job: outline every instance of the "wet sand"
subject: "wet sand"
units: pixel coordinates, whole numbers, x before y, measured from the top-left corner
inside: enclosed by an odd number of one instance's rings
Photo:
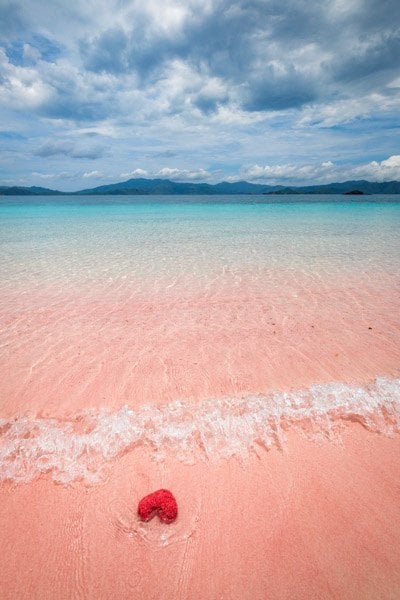
[[[169,456],[161,465],[151,461],[144,450],[127,454],[114,465],[107,482],[97,486],[57,485],[46,476],[28,485],[3,484],[0,491],[1,563],[1,597],[7,600],[26,599],[174,599],[178,598],[229,599],[395,599],[400,592],[400,437],[390,438],[368,432],[358,424],[348,425],[342,443],[308,441],[298,434],[290,435],[284,452],[277,449],[240,461],[233,459],[216,463],[200,461],[190,467]],[[179,514],[176,523],[165,525],[156,520],[141,525],[136,514],[137,503],[144,495],[161,486],[173,490],[179,502]]]
[[[399,376],[400,321],[399,280],[387,270],[312,275],[295,271],[236,271],[218,278],[182,277],[144,289],[134,280],[103,281],[65,285],[38,283],[6,288],[1,292],[1,384],[2,452],[13,434],[16,447],[5,453],[0,488],[0,597],[5,600],[107,599],[168,600],[365,599],[396,600],[400,595],[400,446],[398,406],[384,386],[375,427],[369,426],[369,391],[377,377],[389,378],[393,390]],[[198,427],[191,436],[191,464],[181,460],[174,450],[175,422],[166,420],[165,437],[156,441],[142,433],[136,444],[126,432],[138,423],[125,415],[99,429],[90,425],[86,410],[114,415],[125,405],[140,412],[145,404],[151,407],[151,428],[164,406],[174,415],[178,401],[183,402],[182,424],[190,423],[202,402],[211,402],[207,419],[213,421],[213,406],[233,406],[221,426],[237,421],[229,453],[223,443],[210,453]],[[268,450],[247,414],[253,405],[249,394],[262,395],[269,402],[273,391],[292,394],[308,388],[313,403],[304,407],[304,427],[292,427],[289,401],[284,444],[277,434]],[[142,524],[135,513],[140,498],[161,487],[172,490],[179,504],[178,520],[166,526],[156,519]],[[333,400],[345,392],[356,404],[331,415],[312,385],[334,384]],[[82,455],[87,456],[87,473],[76,469]],[[104,454],[121,435],[117,453]],[[92,446],[81,447],[81,434],[90,436]],[[9,465],[20,464],[10,479]]]
[[[369,272],[358,276],[311,277],[301,273],[280,273],[267,270],[264,274],[235,274],[204,289],[204,284],[194,278],[184,278],[169,289],[137,291],[134,281],[118,292],[115,285],[91,285],[68,289],[53,286],[22,295],[15,292],[0,294],[1,368],[7,375],[1,382],[2,403],[0,416],[9,417],[19,414],[63,417],[88,408],[104,408],[115,410],[126,404],[135,407],[147,404],[159,406],[180,399],[196,403],[206,398],[304,388],[316,383],[343,382],[365,384],[380,376],[397,377],[400,373],[399,363],[400,333],[400,280],[390,274]]]

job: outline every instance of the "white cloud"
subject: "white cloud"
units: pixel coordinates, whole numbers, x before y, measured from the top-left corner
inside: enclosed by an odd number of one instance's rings
[[[37,147],[34,152],[35,155],[47,158],[56,156],[69,157],[79,159],[90,159],[94,160],[104,155],[105,151],[105,147],[101,145],[88,142],[88,140],[82,140],[70,138],[66,139],[48,139]]]
[[[44,180],[53,179],[57,176],[54,174],[50,174],[37,172],[33,172],[32,174],[33,176]]]
[[[362,94],[358,97],[348,98],[332,101],[304,108],[300,114],[298,120],[297,125],[301,127],[306,126],[315,126],[328,128],[353,122],[353,121],[365,119],[373,116],[379,114],[383,117],[385,114],[388,116],[397,114],[400,109],[400,95],[388,93],[383,88],[381,91],[368,94]],[[393,87],[393,83],[389,84]]]
[[[120,174],[120,177],[124,179],[133,178],[144,178],[148,177],[148,173],[145,169],[138,168],[134,170],[129,172],[124,172]]]
[[[35,63],[39,60],[41,56],[41,52],[35,47],[29,44],[24,44],[23,47],[23,56],[25,60],[26,61]]]
[[[0,106],[11,107],[18,110],[35,110],[40,107],[43,103],[49,100],[51,95],[51,89],[42,79],[38,74],[36,69],[32,67],[22,67],[12,64],[9,60],[4,50],[0,48],[0,75],[2,79],[2,84],[0,88]]]
[[[240,178],[248,179],[250,181],[269,181],[275,183],[288,181],[293,182],[317,180],[325,180],[329,179],[336,168],[330,160],[319,164],[288,164],[266,165],[262,166],[258,165],[253,165],[246,167],[241,171]]]
[[[158,0],[147,0],[141,7],[144,12],[152,23],[154,27],[168,36],[174,36],[180,32],[191,12],[189,3],[185,5],[180,2],[169,1],[161,2]]]
[[[83,178],[87,178],[100,179],[104,177],[104,174],[101,172],[97,170],[92,170],[94,171],[91,171],[83,173]]]
[[[175,168],[164,167],[154,174],[155,177],[164,178],[176,181],[207,181],[212,178],[212,174],[204,169],[190,170]]]
[[[373,161],[363,165],[356,166],[351,168],[352,173],[359,178],[364,178],[369,180],[383,182],[381,181],[400,180],[400,155],[392,155],[387,159],[380,162]]]
[[[312,184],[337,182],[349,180],[364,179],[371,181],[382,181],[400,180],[400,155],[394,155],[380,162],[374,161],[360,165],[336,164],[331,161],[325,161],[321,163],[299,164],[253,165],[242,168],[239,174],[229,178],[230,181],[244,180],[274,184],[293,185],[312,185]]]
[[[49,173],[33,172],[32,175],[34,178],[42,180],[63,180],[74,179],[78,175],[76,172],[74,173],[63,171],[64,172],[54,173]]]

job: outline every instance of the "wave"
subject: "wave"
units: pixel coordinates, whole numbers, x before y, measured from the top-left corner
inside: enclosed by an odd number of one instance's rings
[[[300,431],[310,438],[326,437],[339,440],[340,432],[348,421],[358,422],[368,430],[390,436],[400,431],[400,379],[380,377],[373,384],[362,387],[339,382],[316,385],[304,390],[208,399],[196,404],[177,400],[160,407],[145,406],[135,409],[125,406],[115,412],[91,409],[65,419],[19,417],[0,420],[0,481],[28,482],[47,472],[58,483],[69,483],[79,479],[91,485],[101,480],[105,467],[118,457],[139,447],[146,447],[155,459],[162,460],[168,452],[173,452],[180,460],[192,462],[200,458],[212,460],[234,457],[246,457],[249,453],[267,450],[273,446],[284,447],[285,433],[292,429]]]

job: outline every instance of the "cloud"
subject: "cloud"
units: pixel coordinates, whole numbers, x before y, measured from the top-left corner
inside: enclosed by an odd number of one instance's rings
[[[29,67],[25,68],[11,64],[4,50],[0,48],[0,80],[1,84],[0,91],[0,105],[6,106],[9,105],[18,110],[36,110],[49,98],[50,90],[46,84],[37,74],[36,69]]]
[[[0,167],[0,174],[41,171],[40,158],[58,157],[74,173],[76,160],[95,160],[98,172],[131,173],[133,164],[139,164],[147,173],[156,174],[166,167],[186,174],[222,172],[234,176],[243,165],[311,165],[331,161],[366,165],[397,153],[395,131],[400,108],[399,37],[400,4],[395,0],[316,1],[309,3],[298,0],[161,0],[98,0],[94,10],[92,2],[2,0],[0,63],[0,129],[19,132],[24,139],[3,138],[7,153]],[[83,138],[83,132],[97,132],[96,143]],[[85,173],[93,172],[89,165],[84,165]],[[82,171],[77,186],[84,181]]]
[[[115,102],[117,82],[106,76],[91,74],[87,76],[63,58],[54,63],[41,61],[34,65],[18,65],[11,62],[5,51],[0,48],[0,71],[2,79],[2,85],[0,89],[0,105],[6,106],[10,105],[16,110],[30,110],[36,115],[54,119],[61,119],[77,121],[98,121],[114,113],[117,107]]]
[[[41,180],[72,180],[76,178],[77,174],[75,171],[75,173],[64,171],[63,172],[55,173],[49,173],[33,172],[32,175],[35,178]]]
[[[155,177],[168,179],[174,181],[207,181],[212,178],[212,174],[209,172],[203,169],[188,170],[176,168],[164,167],[154,174]]]
[[[90,71],[101,72],[122,73],[128,70],[130,62],[130,58],[128,50],[128,38],[122,27],[112,27],[91,40],[84,39],[80,41],[80,50],[84,63],[86,69]]]
[[[114,26],[97,35],[91,39],[84,39],[80,41],[80,50],[84,66],[89,71],[97,73],[120,74],[134,74],[137,78],[137,85],[143,86],[162,77],[164,65],[173,60],[179,58],[182,54],[179,42],[170,38],[163,33],[153,33],[151,24],[139,13],[136,18],[135,28],[127,32],[120,26]]]
[[[397,68],[399,35],[394,25],[377,14],[375,25],[369,20],[365,25],[370,35],[366,36],[361,24],[369,10],[362,3],[354,3],[346,9],[341,1],[332,2],[329,8],[322,0],[309,4],[291,0],[283,4],[279,2],[218,0],[212,3],[203,3],[203,11],[198,2],[188,2],[185,8],[175,2],[151,2],[150,6],[135,4],[135,14],[132,20],[112,24],[101,32],[81,40],[80,49],[85,68],[96,73],[137,76],[136,83],[139,89],[156,84],[166,78],[173,79],[176,68],[183,65],[205,83],[210,80],[219,80],[222,93],[212,94],[201,92],[193,95],[192,102],[207,116],[217,111],[221,105],[230,102],[249,111],[285,110],[309,105],[343,93],[351,94],[351,88],[347,88],[349,82],[363,81],[365,92],[390,83],[393,68]],[[162,26],[160,12],[174,31]],[[365,75],[377,75],[369,81],[365,81]],[[187,93],[187,85],[181,85],[182,94]],[[184,110],[184,103],[180,103],[179,110]],[[385,22],[385,31],[379,26]]]
[[[272,63],[267,65],[261,79],[256,76],[253,81],[249,82],[247,91],[243,104],[245,109],[252,111],[275,110],[282,110],[299,107],[310,103],[316,99],[317,95],[316,86],[314,81],[309,81],[300,73],[296,69],[293,65],[277,67]]]
[[[300,164],[281,164],[260,166],[256,165],[244,167],[238,175],[228,178],[232,181],[243,179],[250,181],[275,184],[310,185],[316,183],[330,183],[330,182],[362,179],[381,182],[385,181],[400,180],[400,155],[394,155],[381,161],[372,161],[368,163],[357,165],[336,164],[331,161],[325,161],[320,163]]]
[[[146,170],[139,168],[129,172],[124,172],[120,174],[120,177],[124,179],[137,178],[147,178],[149,174]]]
[[[366,78],[376,74],[375,84],[381,80],[383,84],[387,83],[389,78],[394,77],[398,70],[400,51],[400,30],[394,31],[373,33],[369,38],[360,40],[353,45],[351,54],[347,57],[340,56],[338,61],[332,60],[332,72],[335,80],[345,83],[352,82],[368,87],[371,85]]]
[[[135,170],[128,172],[124,172],[120,174],[120,178],[126,179],[135,178],[155,178],[168,179],[174,181],[209,181],[213,179],[215,174],[201,168],[192,170],[182,169],[175,167],[164,167],[158,170],[151,171],[140,168],[136,168]]]
[[[232,3],[227,1],[220,1],[201,15],[195,13],[192,6],[179,16],[176,35],[172,37],[166,28],[157,27],[158,21],[152,21],[147,13],[139,11],[131,28],[113,26],[89,39],[81,40],[80,47],[85,68],[96,73],[125,74],[136,74],[141,82],[154,82],[162,79],[178,65],[182,63],[203,80],[218,79],[226,83],[225,88],[232,88],[232,94],[208,93],[199,94],[194,103],[206,114],[216,110],[221,100],[226,102],[229,97],[243,103],[247,110],[257,110],[283,108],[302,105],[314,98],[313,88],[318,76],[318,69],[302,69],[302,50],[304,43],[304,31],[296,34],[298,45],[291,43],[292,49],[288,52],[288,40],[279,35],[273,35],[268,19],[288,18],[289,12],[272,5],[270,11],[263,3],[253,2]],[[297,22],[295,32],[300,29]],[[289,37],[293,40],[293,30]],[[300,54],[300,60],[294,60]]]
[[[60,61],[56,64],[52,64],[42,68],[41,76],[47,87],[49,94],[39,108],[39,114],[49,118],[88,122],[101,120],[113,114],[115,105],[115,89],[112,81],[107,78],[96,76],[88,77],[65,61]]]
[[[102,157],[105,152],[105,148],[102,146],[86,146],[77,143],[71,140],[60,139],[58,140],[49,140],[41,144],[34,152],[37,156],[46,157],[44,158],[60,155],[80,159],[85,158],[93,160]]]
[[[58,176],[51,174],[37,172],[34,172],[31,174],[35,177],[45,180],[49,179],[53,179]]]
[[[101,179],[105,177],[105,175],[101,172],[97,170],[92,170],[94,171],[91,171],[83,173],[83,178],[88,179],[86,178],[93,179]]]
[[[7,54],[14,66],[25,66],[50,61],[52,66],[45,68],[41,63],[37,68],[35,80],[48,93],[40,105],[40,113],[46,117],[87,121],[98,121],[120,111],[119,97],[137,91],[143,102],[160,98],[167,83],[174,88],[174,98],[190,96],[189,104],[182,101],[168,105],[167,110],[182,112],[196,106],[206,118],[228,104],[250,111],[280,111],[327,102],[327,98],[338,100],[356,96],[349,83],[361,85],[364,94],[389,85],[397,68],[400,40],[396,25],[378,12],[375,2],[356,2],[345,8],[341,0],[334,1],[328,6],[321,0],[309,4],[293,0],[287,2],[252,0],[217,0],[213,3],[190,0],[185,5],[173,0],[129,3],[111,2],[109,8],[101,2],[97,11],[89,18],[87,6],[67,10],[67,1],[59,0],[66,16],[65,25],[67,32],[75,22],[77,45],[66,61],[67,40],[56,21],[57,34],[63,38],[54,42],[44,1],[38,0],[39,15],[49,30],[27,35],[27,39],[10,42]],[[180,70],[191,74],[190,80],[181,80],[178,88],[176,74]],[[7,5],[10,21],[23,13]],[[29,9],[23,19],[35,21]],[[22,71],[13,74],[12,80],[24,77]],[[400,10],[392,2],[393,16]],[[366,18],[370,11],[376,19]],[[76,61],[77,52],[83,64]]]
[[[6,54],[12,64],[19,66],[27,66],[36,64],[40,60],[48,62],[54,62],[59,58],[62,53],[62,47],[47,37],[36,33],[28,34],[24,42],[20,39],[14,40],[6,44]]]
[[[400,155],[393,155],[386,159],[380,162],[372,161],[366,164],[353,167],[351,169],[355,176],[374,181],[383,181],[400,180]]]
[[[150,155],[152,158],[173,158],[177,156],[178,154],[177,152],[170,150],[164,150],[166,151],[156,152]],[[1,136],[1,132],[0,134]]]
[[[379,114],[383,117],[392,117],[394,122],[396,122],[396,116],[400,109],[400,87],[396,88],[393,83],[384,90],[377,90],[365,96],[340,99],[335,99],[329,102],[311,105],[304,109],[297,122],[297,126],[316,126],[329,128],[362,120],[366,120]],[[391,93],[390,88],[394,89],[394,93]]]
[[[1,39],[5,41],[20,33],[26,27],[26,21],[22,4],[14,1],[15,0],[2,0],[0,26]]]
[[[240,179],[244,179],[255,182],[288,183],[294,183],[314,181],[330,181],[336,169],[335,165],[330,161],[326,161],[318,164],[283,164],[267,165],[261,166],[257,164],[245,167],[241,170],[240,175],[230,180]]]

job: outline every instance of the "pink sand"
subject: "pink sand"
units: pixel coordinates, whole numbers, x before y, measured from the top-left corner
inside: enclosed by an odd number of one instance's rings
[[[274,449],[261,459],[254,457],[241,464],[233,459],[215,465],[202,463],[187,467],[171,458],[160,466],[149,460],[145,453],[128,454],[116,464],[107,483],[96,487],[58,486],[44,478],[26,486],[3,485],[1,489],[1,597],[5,600],[26,599],[154,599],[163,600],[199,598],[213,600],[217,598],[253,600],[278,599],[395,599],[400,594],[400,440],[381,437],[354,425],[348,430],[343,447],[327,442],[317,444],[295,436],[290,438],[286,453]],[[179,519],[172,525],[163,525],[156,521],[141,525],[137,520],[136,507],[140,498],[161,485],[173,490],[179,502]]]
[[[0,598],[4,599],[199,599],[392,599],[400,597],[400,436],[389,438],[367,431],[355,423],[344,428],[343,444],[303,439],[299,433],[289,432],[285,450],[274,449],[241,460],[198,461],[191,466],[180,463],[171,452],[161,463],[154,462],[145,447],[126,452],[111,464],[107,481],[90,487],[78,481],[68,486],[57,485],[46,475],[26,485],[1,484]],[[248,278],[223,289],[200,292],[185,285],[162,294],[122,293],[119,297],[73,291],[61,298],[56,290],[39,291],[28,301],[2,296],[4,334],[1,340],[2,417],[33,415],[62,418],[88,407],[116,409],[122,406],[160,405],[180,397],[194,403],[206,398],[277,389],[300,389],[316,382],[344,381],[364,384],[379,375],[399,377],[400,315],[398,287],[390,277],[354,279],[276,281],[275,286],[261,287]],[[138,523],[136,512],[139,499],[162,486],[172,490],[179,504],[179,518],[172,525]]]
[[[0,324],[4,332],[1,339],[2,417],[20,414],[67,415],[88,407],[118,408],[123,405],[164,404],[177,398],[198,400],[205,398],[249,392],[266,392],[272,390],[299,389],[318,382],[341,381],[363,383],[381,375],[397,376],[399,372],[400,322],[400,283],[388,276],[357,278],[312,279],[304,275],[294,278],[277,273],[265,281],[244,276],[239,283],[198,292],[190,279],[168,292],[141,294],[128,289],[119,297],[113,292],[107,295],[102,287],[92,287],[86,294],[80,289],[71,291],[68,296],[53,289],[40,291],[28,297],[13,295],[0,297],[0,306],[4,306]]]

